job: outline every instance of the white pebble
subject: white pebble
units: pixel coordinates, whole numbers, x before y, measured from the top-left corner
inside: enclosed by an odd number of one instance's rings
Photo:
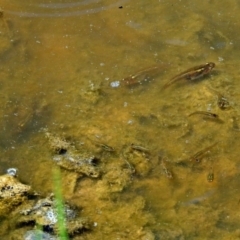
[[[7,174],[11,176],[16,176],[17,174],[18,169],[14,168],[11,168],[7,169]]]
[[[120,81],[113,81],[115,82],[111,82],[110,85],[112,88],[116,88],[120,86]]]

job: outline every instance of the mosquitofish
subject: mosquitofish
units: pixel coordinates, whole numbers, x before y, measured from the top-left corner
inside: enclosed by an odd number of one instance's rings
[[[115,152],[115,149],[112,147],[108,145],[94,140],[90,139],[95,145],[100,147],[104,150],[110,152]]]
[[[216,93],[218,97],[217,103],[218,107],[222,110],[225,110],[230,108],[230,104],[226,97],[217,91],[211,88],[208,89],[212,90],[215,94]]]
[[[217,145],[218,142],[215,143],[208,147],[198,152],[191,157],[190,156],[190,161],[200,162],[203,155],[206,153],[212,148],[216,145]]]
[[[215,190],[214,189],[210,189],[212,190],[207,191],[204,195],[196,197],[192,199],[185,202],[182,202],[181,205],[185,206],[189,206],[199,204],[214,194]]]
[[[194,115],[199,114],[206,116],[210,118],[214,118],[215,119],[219,118],[217,114],[209,112],[210,111],[196,111],[188,115],[190,116]]]
[[[228,101],[223,95],[219,94],[218,97],[218,103],[217,101],[218,107],[222,110],[224,110],[229,109],[230,105]]]
[[[95,144],[99,146],[104,150],[109,152],[113,152],[116,150],[114,148],[108,145],[101,143],[97,143]]]
[[[234,117],[233,116],[232,121],[233,129],[236,131],[240,131],[240,128],[238,122],[238,118]]]
[[[132,143],[130,147],[132,150],[140,152],[148,161],[150,158],[150,150],[146,148],[139,145],[136,145]]]
[[[161,161],[161,165],[164,172],[167,178],[172,179],[173,177],[172,172],[166,167],[166,163],[165,165],[163,158]],[[159,158],[160,159],[161,159],[160,155]]]
[[[126,155],[124,150],[122,150],[121,153],[123,159],[127,165],[129,169],[130,169],[132,173],[135,173],[136,171],[133,165],[129,163],[131,162],[128,161],[128,156]]]
[[[174,83],[180,80],[185,79],[190,80],[190,81],[198,79],[206,75],[211,72],[214,67],[215,67],[215,63],[211,62],[210,62],[208,63],[207,63],[197,66],[191,68],[173,77],[169,82],[164,85],[164,89],[168,87]]]
[[[214,178],[214,175],[212,167],[211,170],[208,174],[207,177],[208,182],[213,182]]]
[[[126,86],[132,86],[140,84],[143,84],[144,82],[148,82],[152,80],[156,76],[163,70],[164,66],[160,65],[155,65],[157,66],[150,67],[139,71],[134,74],[131,75],[123,79],[122,79],[121,83]]]
[[[162,164],[162,167],[167,178],[172,179],[173,177],[173,176],[169,169],[167,168],[166,168],[165,164]]]
[[[146,148],[139,145],[136,145],[132,143],[131,146],[132,149],[135,150],[146,153],[149,153],[149,149]]]

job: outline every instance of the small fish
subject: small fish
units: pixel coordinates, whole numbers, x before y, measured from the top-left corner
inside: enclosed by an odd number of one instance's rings
[[[146,148],[139,145],[136,145],[132,143],[131,146],[132,149],[135,150],[146,153],[149,153],[149,149]]]
[[[122,148],[121,154],[123,159],[127,165],[129,169],[130,169],[132,174],[136,172],[136,171],[133,165],[129,163],[131,162],[128,161],[128,157],[126,153],[125,152],[126,148],[125,150],[123,149]]]
[[[238,118],[234,117],[233,116],[232,121],[233,129],[236,131],[240,131],[240,128],[238,122]]]
[[[230,105],[227,99],[222,95],[221,94],[219,98],[218,96],[218,100],[217,104],[218,102],[218,107],[222,110],[224,110],[229,109]]]
[[[145,160],[150,160],[151,154],[150,155],[150,150],[146,148],[139,145],[136,145],[132,143],[130,147],[132,150],[140,152],[142,155],[143,156],[147,159]]]
[[[144,82],[148,82],[154,80],[154,77],[158,75],[163,69],[164,67],[161,65],[157,65],[152,67],[151,67],[141,70],[136,73],[129,76],[121,80],[121,83],[126,86],[131,86],[140,85],[144,83]]]
[[[98,145],[104,150],[110,152],[115,152],[115,149],[112,147],[106,144],[100,143],[96,144]]]
[[[111,152],[115,152],[115,149],[112,147],[108,145],[94,140],[90,139],[95,145],[100,147],[105,151]]]
[[[203,65],[196,66],[185,71],[173,77],[169,82],[164,85],[164,89],[176,82],[183,79],[192,80],[190,81],[198,79],[206,75],[211,72],[214,67],[215,67],[215,63],[211,62],[208,63],[202,64]]]
[[[210,118],[217,119],[219,118],[217,114],[209,112],[210,111],[196,111],[188,115],[190,116],[198,114],[200,114]]]
[[[230,104],[226,97],[217,91],[211,88],[208,89],[212,90],[215,94],[216,93],[218,97],[218,101],[217,102],[218,106],[221,110],[225,110],[230,108]]]
[[[198,152],[189,158],[190,161],[200,162],[203,155],[206,153],[212,148],[216,145],[217,145],[218,142],[215,143],[208,147]]]
[[[213,189],[210,190],[206,192],[205,193],[204,195],[196,197],[192,199],[181,203],[181,205],[186,206],[196,205],[201,203],[207,199],[214,194],[215,190]]]
[[[167,178],[172,179],[173,177],[172,172],[167,168],[163,158],[160,156],[157,158],[161,161],[161,165],[164,172]]]
[[[214,175],[212,167],[211,166],[211,171],[208,173],[207,178],[208,182],[213,182],[214,178]]]

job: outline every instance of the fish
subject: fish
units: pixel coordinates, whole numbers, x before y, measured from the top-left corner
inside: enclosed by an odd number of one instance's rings
[[[173,178],[173,174],[172,173],[166,165],[165,163],[166,161],[163,155],[162,151],[161,150],[158,154],[158,161],[160,162],[161,166],[162,169],[164,173],[167,178],[171,179]]]
[[[214,175],[212,167],[211,168],[211,169],[207,176],[208,183],[209,182],[213,182],[214,178]]]
[[[164,164],[164,159],[161,158],[161,156],[159,156],[159,160],[161,160],[161,165],[165,175],[166,175],[167,178],[172,179],[173,177],[173,175],[171,171],[167,168],[165,162]]]
[[[204,149],[200,151],[199,151],[189,158],[190,161],[200,162],[203,155],[206,153],[212,148],[218,144],[218,142],[215,143],[211,145],[212,146],[207,147]]]
[[[131,145],[131,149],[146,153],[149,153],[149,149],[146,148],[139,145],[136,145],[132,143]]]
[[[89,140],[95,144],[97,146],[101,148],[102,148],[102,150],[109,152],[115,152],[115,149],[112,147],[104,143],[94,140],[89,138]]]
[[[133,151],[137,151],[141,153],[143,157],[144,156],[147,160],[149,160],[151,156],[150,151],[150,150],[142,146],[138,145],[136,145],[132,143],[130,146],[130,147]]]
[[[155,79],[153,78],[156,77],[165,67],[162,65],[157,65],[139,71],[134,74],[132,74],[129,76],[125,78],[124,78],[120,81],[120,85],[122,85],[130,87],[137,85],[140,85],[146,83],[144,82],[149,82]]]
[[[232,117],[232,125],[234,126],[232,126],[235,131],[240,131],[240,128],[238,122],[238,118],[234,117]]]
[[[229,109],[231,107],[229,102],[227,98],[223,95],[217,91],[211,88],[209,88],[210,90],[217,94],[218,97],[217,104],[220,109],[223,110]]]
[[[209,112],[210,111],[196,111],[192,113],[187,116],[197,115],[195,114],[200,114],[210,118],[216,119],[220,118],[219,117],[217,114]]]
[[[212,189],[208,191],[203,194],[204,195],[198,196],[196,197],[187,201],[183,202],[181,202],[181,205],[184,206],[188,206],[200,204],[204,201],[210,197],[214,194],[216,190],[214,189]]]
[[[127,149],[122,149],[121,154],[123,159],[127,165],[132,174],[136,172],[136,170],[132,164],[128,161],[128,154],[126,154],[126,150]],[[123,147],[125,148],[127,146]]]
[[[167,83],[163,86],[164,89],[168,87],[174,83],[180,80],[184,79],[192,81],[200,78],[210,73],[215,66],[215,63],[211,62],[207,62],[209,63],[202,64],[198,66],[193,67],[175,76]]]
[[[115,149],[112,147],[108,145],[103,143],[99,143],[95,142],[95,144],[99,146],[104,150],[108,152],[115,152]]]

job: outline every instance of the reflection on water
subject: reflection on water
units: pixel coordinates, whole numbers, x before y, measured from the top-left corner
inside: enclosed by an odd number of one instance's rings
[[[52,191],[51,182],[51,169],[55,166],[51,150],[45,136],[46,131],[65,139],[76,152],[87,151],[96,157],[102,177],[95,179],[80,176],[73,172],[62,169],[64,198],[84,210],[83,214],[94,222],[93,231],[84,233],[87,239],[183,239],[239,239],[238,223],[240,216],[236,211],[239,206],[239,162],[238,145],[240,117],[239,100],[239,37],[237,33],[240,25],[236,20],[240,10],[239,2],[194,1],[119,1],[115,3],[101,0],[68,2],[41,1],[30,4],[26,1],[3,3],[3,13],[0,35],[1,78],[0,87],[1,116],[0,157],[2,174],[10,167],[19,168],[19,178],[41,193],[47,194]],[[214,62],[216,66],[212,71],[198,79],[182,78],[168,88],[162,89],[173,77],[189,68],[207,63]],[[213,113],[220,117],[221,122],[205,116]],[[192,158],[200,155],[201,159]]]

